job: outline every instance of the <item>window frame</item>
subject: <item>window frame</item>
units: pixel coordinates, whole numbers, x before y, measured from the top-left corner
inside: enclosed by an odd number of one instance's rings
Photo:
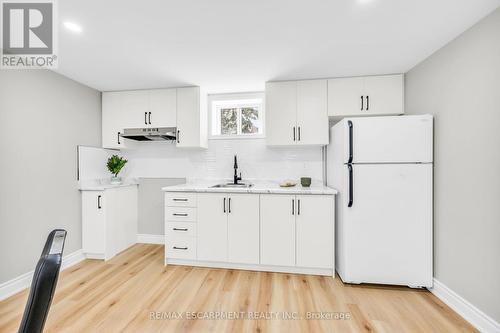
[[[249,93],[212,94],[208,96],[209,122],[209,131],[208,139],[222,140],[255,139],[265,138],[265,105],[264,92],[252,92]],[[241,133],[241,109],[247,106],[259,108],[260,133],[246,134]],[[238,134],[225,135],[219,134],[214,134],[214,129],[220,134],[221,115],[220,110],[225,107],[237,109],[237,130]]]

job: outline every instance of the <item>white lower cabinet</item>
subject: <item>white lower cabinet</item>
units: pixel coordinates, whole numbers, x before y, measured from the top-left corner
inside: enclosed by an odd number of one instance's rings
[[[82,245],[83,251],[88,258],[108,260],[120,252],[135,244],[137,237],[137,221],[138,217],[137,208],[137,186],[132,186],[121,187],[100,191],[82,191]]]
[[[334,197],[325,195],[261,195],[261,263],[267,265],[290,266],[309,268],[333,268],[333,242],[334,236],[333,232],[334,218]]]
[[[334,195],[245,194],[225,193],[165,193],[165,240],[166,262],[200,266],[219,267],[316,274],[334,276]]]
[[[198,195],[197,250],[197,259],[208,261],[227,261],[227,194],[210,194],[204,193]]]
[[[314,268],[329,268],[333,266],[334,250],[333,244],[334,236],[333,232],[334,202],[334,196],[312,195],[296,195],[297,204],[296,219],[295,223],[296,227],[296,266]]]
[[[290,266],[295,266],[295,238],[296,234],[295,227],[295,196],[291,195],[260,195],[261,209],[260,208],[261,229],[261,263],[267,265]]]
[[[227,239],[228,249],[228,261],[238,263],[255,264],[259,264],[259,195],[249,194],[228,194],[228,207],[227,211],[228,221],[227,223],[228,227],[227,231],[228,235]]]

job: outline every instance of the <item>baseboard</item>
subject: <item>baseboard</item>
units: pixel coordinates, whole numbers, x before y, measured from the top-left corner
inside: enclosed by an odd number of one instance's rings
[[[137,243],[150,244],[161,244],[163,245],[165,241],[164,240],[164,235],[144,234],[138,234],[137,237]]]
[[[34,273],[34,270],[27,273],[21,275],[13,279],[0,284],[0,301],[1,301],[29,287],[31,284],[32,277]],[[81,249],[62,257],[61,271],[66,269],[84,260],[85,257]]]
[[[437,297],[481,332],[486,333],[500,333],[500,324],[490,317],[452,290],[442,283],[435,279],[433,288],[429,288],[429,291],[433,293]]]

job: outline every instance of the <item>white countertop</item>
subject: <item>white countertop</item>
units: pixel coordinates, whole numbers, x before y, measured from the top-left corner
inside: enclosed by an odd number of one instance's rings
[[[258,193],[281,194],[303,194],[326,195],[333,195],[337,194],[337,190],[323,185],[314,183],[309,187],[302,187],[299,182],[295,187],[280,187],[279,182],[269,181],[242,181],[245,183],[251,183],[254,185],[249,188],[212,188],[213,185],[227,183],[227,180],[216,181],[198,180],[196,181],[189,181],[185,184],[163,187],[161,191],[170,192],[198,192],[205,193],[203,192],[218,193]]]
[[[102,190],[117,188],[127,186],[133,186],[138,185],[138,180],[133,178],[129,179],[123,179],[121,184],[111,184],[109,179],[86,180],[79,181],[79,190],[84,191],[104,191]]]

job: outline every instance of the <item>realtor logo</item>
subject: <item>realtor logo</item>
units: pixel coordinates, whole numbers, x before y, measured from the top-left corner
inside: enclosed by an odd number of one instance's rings
[[[55,54],[55,2],[50,0],[38,2],[23,2],[12,0],[6,0],[1,3],[2,32],[1,35],[2,56],[1,63],[1,68],[56,68],[57,58]]]

